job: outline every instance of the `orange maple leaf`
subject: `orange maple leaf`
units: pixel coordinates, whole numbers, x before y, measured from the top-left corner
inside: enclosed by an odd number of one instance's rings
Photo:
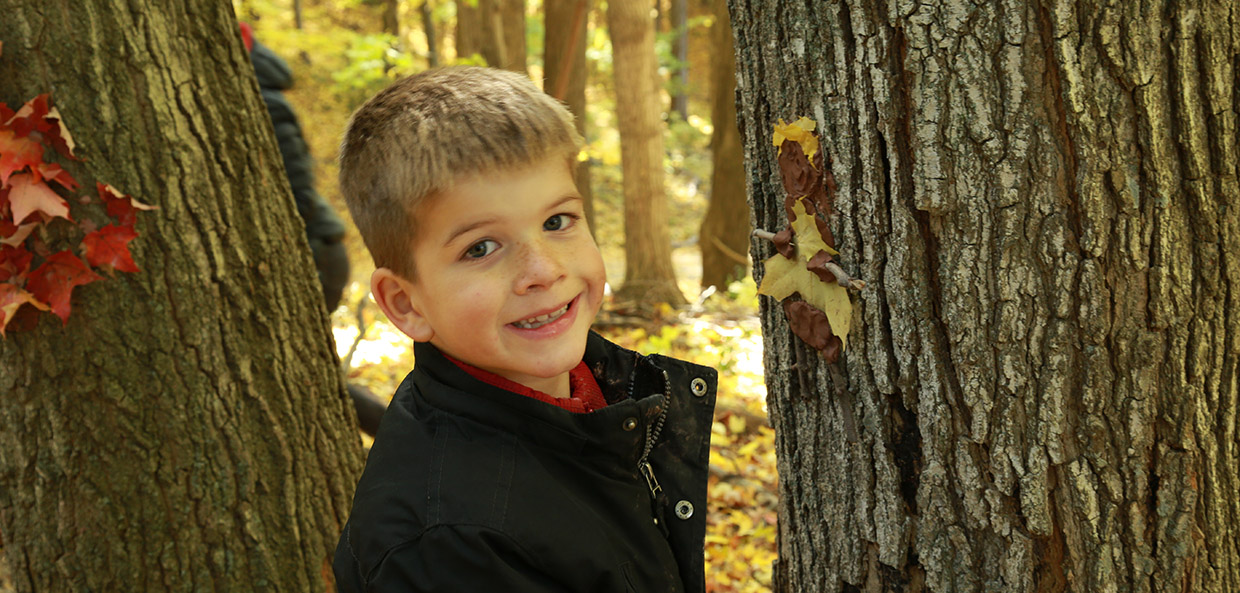
[[[0,185],[6,185],[13,174],[28,167],[34,168],[43,162],[44,149],[42,145],[28,138],[17,135],[14,131],[0,127]]]
[[[11,283],[0,283],[0,336],[4,336],[6,326],[20,307],[26,303],[44,311],[48,310],[48,306],[38,300],[30,293]]]
[[[10,179],[11,187],[8,197],[13,216],[12,221],[16,224],[20,224],[31,214],[35,212],[42,212],[47,218],[62,217],[70,220],[69,214],[68,203],[58,195],[45,183],[41,181],[36,181],[31,174],[23,174],[13,175]]]

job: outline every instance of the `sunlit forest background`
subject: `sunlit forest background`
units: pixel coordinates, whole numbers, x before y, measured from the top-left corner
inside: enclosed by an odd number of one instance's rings
[[[756,292],[748,274],[724,287],[703,288],[698,232],[711,195],[714,86],[710,71],[718,6],[708,0],[663,0],[651,16],[656,28],[654,53],[658,56],[665,141],[664,171],[673,262],[677,283],[689,304],[681,307],[608,299],[595,328],[618,344],[643,352],[660,352],[719,368],[721,377],[711,453],[710,503],[706,552],[708,591],[769,591],[775,548],[776,478],[773,435],[766,416]],[[482,54],[458,52],[458,4],[476,11],[479,0],[233,0],[238,17],[252,26],[256,38],[286,60],[292,68],[296,83],[285,95],[296,109],[315,162],[317,188],[347,222],[348,215],[337,189],[336,147],[351,111],[391,81],[438,64],[487,64]],[[586,145],[594,207],[592,227],[607,265],[610,288],[615,289],[624,281],[624,198],[612,55],[604,1],[586,4]],[[411,345],[368,299],[368,282],[373,265],[358,235],[351,227],[345,239],[350,256],[352,281],[332,318],[336,342],[350,383],[360,384],[386,400],[413,364]],[[545,10],[543,0],[525,1],[526,71],[537,84],[544,82]],[[749,220],[743,205],[726,215]]]

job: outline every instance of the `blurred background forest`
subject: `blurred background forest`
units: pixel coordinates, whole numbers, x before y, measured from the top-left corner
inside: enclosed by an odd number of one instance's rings
[[[294,86],[284,94],[297,112],[315,164],[316,187],[346,222],[349,218],[337,188],[336,149],[349,115],[367,98],[396,79],[436,65],[465,64],[494,65],[524,72],[559,98],[572,81],[550,88],[556,75],[583,63],[584,101],[566,100],[584,124],[583,181],[593,202],[591,225],[607,265],[610,294],[595,329],[619,344],[643,352],[661,352],[718,368],[721,376],[711,451],[710,504],[706,544],[708,591],[769,591],[775,548],[776,475],[772,429],[767,421],[756,291],[747,264],[749,216],[744,197],[744,177],[732,108],[731,37],[722,3],[709,0],[659,0],[649,16],[654,26],[653,47],[629,48],[656,56],[658,123],[663,149],[662,169],[652,177],[666,192],[647,192],[650,200],[665,200],[667,210],[655,222],[665,225],[674,282],[687,304],[652,293],[615,292],[626,280],[625,196],[612,43],[606,2],[567,0],[233,0],[238,18],[253,27],[254,37],[287,61],[294,74]],[[411,345],[368,299],[368,281],[374,265],[350,222],[345,240],[351,263],[351,281],[332,317],[334,336],[350,383],[362,385],[386,400],[413,364]],[[702,229],[712,197],[727,190],[730,199],[716,198],[714,231]],[[716,133],[714,119],[724,119],[733,140]],[[574,55],[567,48],[576,40],[585,50]],[[728,141],[736,148],[717,164]],[[705,282],[702,244],[709,252]]]

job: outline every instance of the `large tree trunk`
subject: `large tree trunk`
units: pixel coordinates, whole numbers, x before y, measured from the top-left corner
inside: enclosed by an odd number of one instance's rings
[[[525,0],[478,0],[474,3],[457,0],[457,15],[458,23],[456,43],[458,57],[467,57],[474,54],[480,54],[489,66],[526,73],[525,14]]]
[[[840,364],[827,365],[790,333],[782,309],[765,299],[762,308],[771,417],[775,425],[781,489],[778,591],[1240,592],[1240,436],[1237,432],[1240,258],[1236,67],[1240,62],[1240,23],[1233,2],[1194,0],[1164,4],[1089,1],[896,3],[729,0],[737,43],[742,126],[755,224],[773,231],[786,225],[770,127],[777,120],[808,116],[817,122],[839,188],[832,223],[842,267],[870,283],[854,300],[853,331]],[[775,251],[762,241],[753,250],[763,259]]]
[[[742,146],[736,120],[736,85],[733,37],[725,0],[712,0],[715,22],[711,33],[713,94],[711,147],[712,153],[712,174],[710,188],[710,201],[699,232],[699,245],[702,261],[702,289],[712,286],[724,288],[732,281],[744,277],[748,267],[749,225]]]
[[[617,123],[620,136],[625,206],[625,281],[617,295],[617,299],[651,303],[662,302],[676,304],[686,302],[676,283],[672,262],[663,167],[664,146],[654,41],[654,29],[650,17],[650,0],[608,2],[607,17],[613,47],[613,69],[616,92]]]
[[[589,0],[545,0],[545,39],[544,62],[546,79],[543,87],[546,92],[565,102],[574,116],[577,131],[585,138],[587,120],[585,91],[587,78],[587,68],[585,51],[590,4]],[[594,207],[591,186],[589,162],[583,159],[577,163],[576,182],[584,200],[586,219],[594,227]]]
[[[0,101],[13,106],[48,91],[75,139],[80,162],[61,163],[87,188],[100,180],[161,209],[138,216],[139,237],[131,244],[140,269],[76,289],[67,325],[45,313],[29,331],[12,331],[0,345],[0,530],[17,591],[331,591],[330,561],[362,459],[354,413],[341,381],[320,289],[267,116],[229,3],[207,0],[168,2],[87,0],[53,9],[41,0],[1,0]]]

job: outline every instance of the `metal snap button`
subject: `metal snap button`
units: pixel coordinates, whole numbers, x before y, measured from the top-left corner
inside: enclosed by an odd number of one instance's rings
[[[637,422],[636,418],[630,417],[623,420],[622,428],[626,431],[630,431],[634,430],[637,426]]]
[[[691,382],[691,390],[694,395],[698,397],[701,397],[705,395],[707,390],[707,386],[706,381],[701,378],[694,378]]]
[[[694,509],[693,505],[687,500],[681,500],[675,504],[675,513],[677,517],[683,520],[686,520],[693,516]]]

